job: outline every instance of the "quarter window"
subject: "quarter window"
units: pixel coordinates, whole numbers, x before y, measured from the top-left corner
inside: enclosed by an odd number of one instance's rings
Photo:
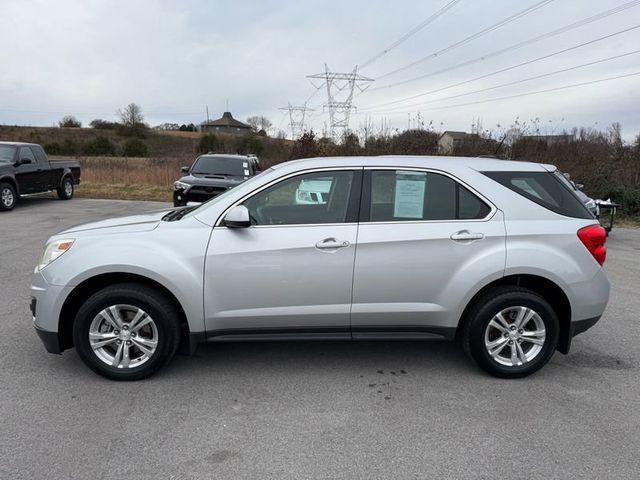
[[[354,177],[354,173],[350,171],[334,171],[332,172],[317,172],[297,176],[283,181],[258,193],[244,202],[250,214],[252,225],[281,225],[343,223],[346,219]]]
[[[370,172],[370,198],[368,212],[364,212],[363,221],[381,222],[392,221],[450,220],[463,219],[480,219],[486,217],[490,211],[490,207],[467,189],[454,180],[447,176],[435,173],[409,170],[382,170]]]

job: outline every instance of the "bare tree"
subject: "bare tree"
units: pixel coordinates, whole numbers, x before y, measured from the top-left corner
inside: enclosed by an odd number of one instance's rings
[[[255,115],[247,118],[247,124],[249,124],[253,132],[257,134],[260,130],[264,130],[267,134],[273,125],[271,121],[266,117],[262,115]]]
[[[249,126],[250,126],[252,131],[255,133],[259,130],[260,118],[259,116],[255,115],[254,116],[248,117],[246,121]]]
[[[144,118],[141,107],[134,103],[130,103],[125,108],[117,110],[117,114],[119,117],[122,125],[133,130],[137,128],[143,124]]]

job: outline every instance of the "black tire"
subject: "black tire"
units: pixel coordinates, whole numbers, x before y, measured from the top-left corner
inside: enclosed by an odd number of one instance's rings
[[[492,288],[476,300],[465,317],[461,337],[462,344],[467,356],[481,368],[491,375],[502,378],[518,378],[528,376],[543,367],[553,355],[557,347],[559,336],[559,321],[556,313],[549,303],[542,297],[536,293],[520,287],[505,287]],[[487,330],[489,323],[497,314],[511,307],[523,307],[533,310],[537,315],[537,320],[531,321],[540,321],[544,324],[545,336],[544,342],[541,348],[533,358],[522,365],[508,366],[502,364],[491,356],[485,345],[485,335],[494,334],[499,331],[491,327],[490,334]],[[520,343],[522,349],[530,350],[535,345],[525,341],[521,343],[517,341],[507,340],[509,333],[507,330],[504,334],[507,344],[504,348],[510,353],[512,348],[518,349],[516,343]],[[496,357],[503,361],[504,357]]]
[[[74,185],[72,177],[66,176],[62,181],[61,186],[56,189],[57,194],[59,199],[64,200],[69,200],[73,198],[74,194]]]
[[[155,289],[137,283],[123,283],[107,287],[91,296],[81,307],[76,316],[73,327],[73,338],[77,352],[86,365],[95,372],[103,376],[114,380],[131,381],[138,380],[149,377],[169,362],[176,352],[180,338],[180,317],[173,304]],[[89,340],[89,329],[95,317],[104,309],[116,304],[124,304],[142,309],[152,318],[157,330],[157,348],[145,363],[134,367],[124,368],[119,368],[109,365],[99,358],[91,346]]]
[[[12,184],[3,181],[0,185],[0,211],[8,211],[13,209],[16,205],[18,196],[16,191]]]

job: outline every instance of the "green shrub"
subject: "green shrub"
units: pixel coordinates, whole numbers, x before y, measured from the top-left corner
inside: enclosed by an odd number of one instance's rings
[[[242,154],[247,154],[251,153],[260,156],[264,150],[264,146],[262,140],[258,137],[252,134],[242,136],[236,144],[237,153]]]
[[[79,151],[78,145],[70,139],[66,139],[61,143],[53,142],[43,145],[45,152],[49,155],[67,155],[71,156],[76,155]]]
[[[609,198],[613,201],[620,204],[622,213],[632,216],[640,216],[640,186],[620,186],[611,190],[607,196]]]
[[[142,140],[135,138],[126,141],[124,145],[123,152],[123,156],[130,157],[144,157],[148,156],[148,149],[146,144]]]
[[[62,128],[80,128],[82,125],[80,121],[75,117],[71,115],[65,115],[58,123],[59,127]]]
[[[105,137],[100,136],[84,144],[83,153],[88,156],[111,156],[115,155],[116,151],[116,146],[112,141]]]
[[[220,144],[219,140],[215,134],[207,134],[202,136],[198,144],[198,152],[203,153],[211,152],[215,152],[219,148]]]
[[[92,128],[97,129],[117,129],[120,125],[119,123],[115,122],[113,122],[101,119],[93,119],[89,124]]]

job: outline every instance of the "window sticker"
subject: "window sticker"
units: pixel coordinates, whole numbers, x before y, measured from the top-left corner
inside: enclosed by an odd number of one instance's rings
[[[401,218],[410,218],[423,219],[424,200],[427,176],[426,172],[417,172],[397,171],[396,176],[394,212],[394,217]]]

